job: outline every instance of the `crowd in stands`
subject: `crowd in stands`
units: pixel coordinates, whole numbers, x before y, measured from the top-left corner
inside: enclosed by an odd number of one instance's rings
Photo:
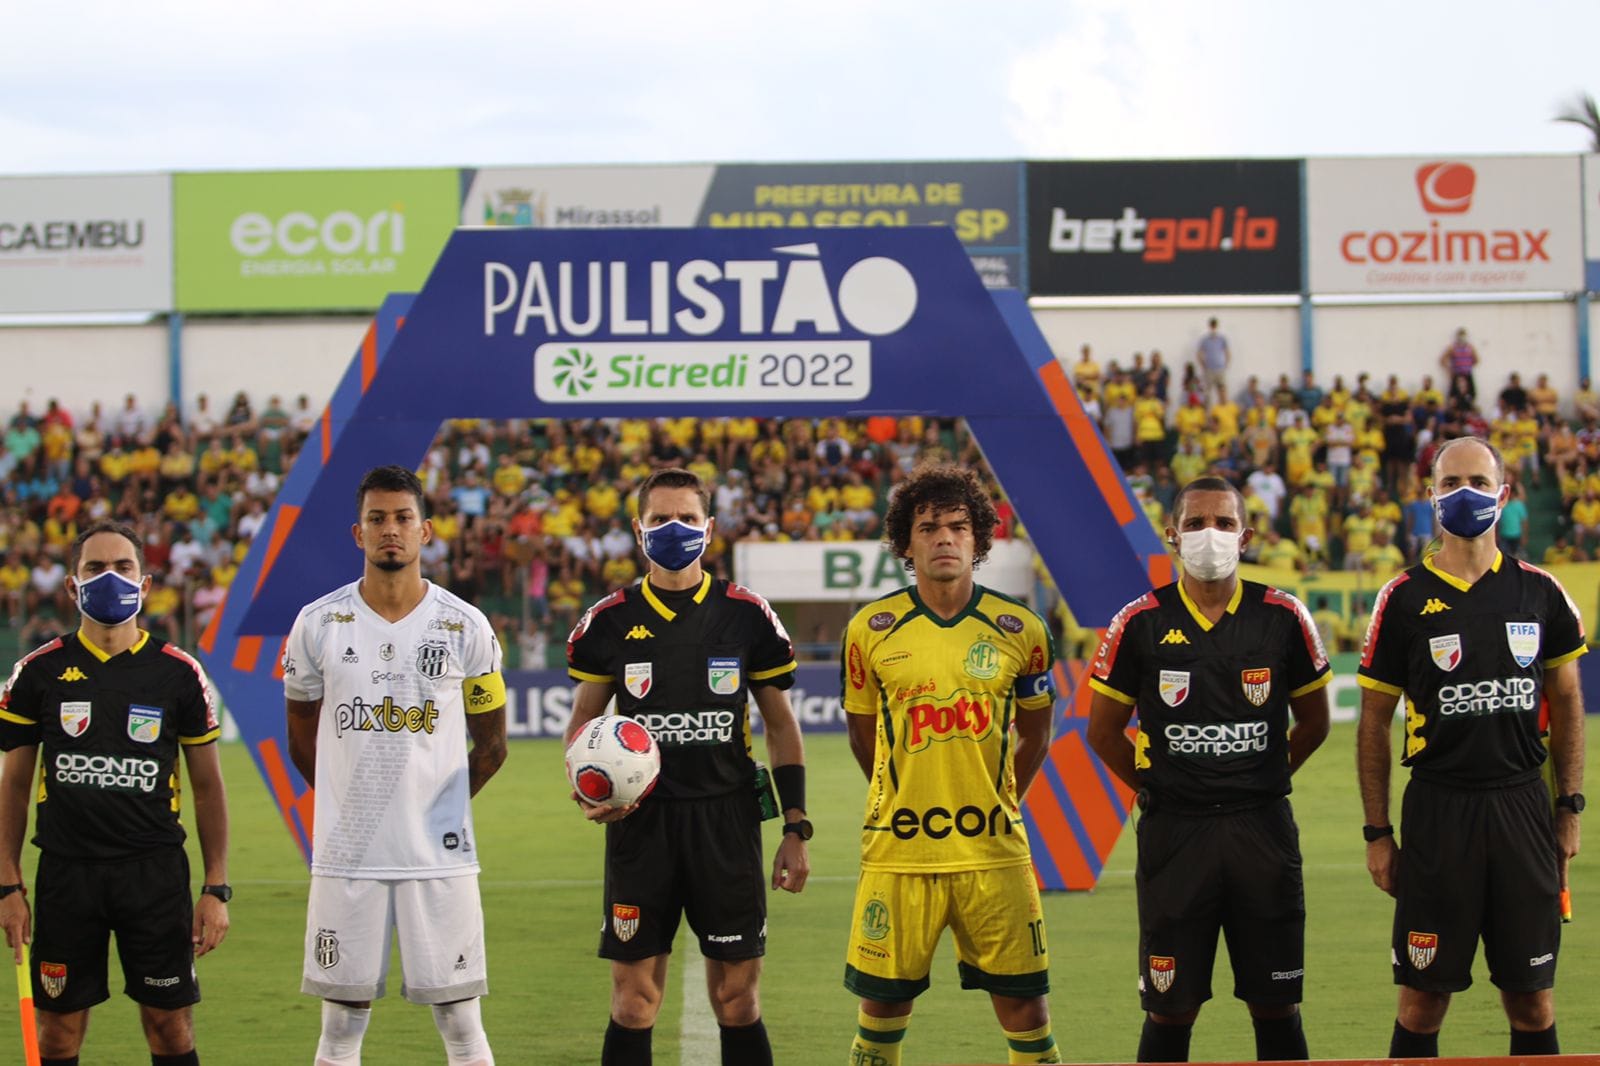
[[[1419,557],[1438,532],[1424,484],[1437,445],[1462,433],[1490,439],[1504,454],[1513,495],[1497,528],[1503,550],[1525,557],[1531,525],[1526,493],[1549,479],[1559,490],[1564,514],[1542,561],[1584,561],[1600,550],[1600,401],[1586,379],[1567,407],[1542,373],[1529,388],[1515,372],[1494,396],[1480,396],[1471,346],[1463,330],[1440,358],[1440,372],[1409,380],[1390,374],[1378,389],[1371,377],[1233,382],[1203,348],[1176,379],[1158,351],[1100,363],[1087,345],[1070,368],[1082,403],[1101,429],[1153,525],[1162,528],[1179,486],[1204,473],[1222,474],[1240,487],[1255,535],[1246,559],[1296,578],[1326,570],[1355,570],[1372,590]],[[564,635],[588,603],[639,576],[631,490],[654,468],[684,465],[712,484],[716,531],[705,560],[711,572],[728,577],[734,540],[876,540],[892,488],[920,462],[946,458],[986,470],[961,421],[911,417],[862,419],[455,420],[443,425],[420,470],[436,535],[422,555],[425,575],[484,607],[502,636],[511,666],[561,666]],[[187,419],[172,406],[151,417],[131,395],[110,415],[98,403],[76,416],[54,400],[37,413],[24,401],[5,423],[0,470],[0,622],[9,619],[24,649],[73,627],[76,615],[64,589],[68,546],[86,523],[109,517],[127,521],[143,535],[153,587],[143,612],[147,627],[192,644],[216,612],[291,463],[317,418],[304,395],[290,409],[275,395],[260,410],[241,392],[219,419],[203,395]],[[1367,596],[1338,613],[1312,601],[1331,648],[1358,644]],[[1093,637],[1061,611],[1059,620],[1070,652],[1081,654]],[[1018,535],[1014,514],[996,485],[1001,537]]]
[[[705,561],[714,574],[729,576],[733,540],[876,540],[889,490],[921,461],[943,458],[979,465],[981,457],[959,421],[909,417],[854,420],[744,419],[458,420],[443,424],[419,471],[428,496],[435,538],[422,550],[425,576],[486,607],[515,666],[560,666],[565,635],[588,603],[639,576],[637,549],[629,526],[636,504],[631,490],[656,467],[687,466],[714,487],[715,535]],[[171,638],[191,643],[209,623],[266,515],[273,495],[317,418],[302,396],[292,412],[274,395],[259,412],[242,393],[219,421],[201,396],[194,416],[183,420],[172,405],[152,419],[131,396],[109,417],[98,404],[76,417],[54,400],[38,414],[24,401],[6,423],[0,460],[0,619],[20,628],[19,645],[28,648],[75,625],[75,611],[64,589],[68,548],[83,525],[102,518],[125,520],[141,532],[154,585],[143,612],[146,625]],[[1002,499],[1002,537],[1015,521]]]

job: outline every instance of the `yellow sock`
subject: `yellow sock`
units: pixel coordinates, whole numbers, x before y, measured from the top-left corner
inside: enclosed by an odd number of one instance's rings
[[[1052,1035],[1051,1027],[1048,1021],[1043,1027],[1021,1032],[1004,1031],[1008,1046],[1008,1064],[1053,1064],[1062,1062],[1059,1051]]]
[[[901,1066],[901,1044],[910,1020],[910,1015],[893,1018],[880,1018],[869,1015],[858,1009],[858,1029],[852,1044],[850,1054],[850,1066]]]

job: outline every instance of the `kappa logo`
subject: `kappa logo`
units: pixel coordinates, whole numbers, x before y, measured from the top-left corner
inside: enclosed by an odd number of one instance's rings
[[[1429,598],[1419,613],[1421,615],[1429,615],[1443,612],[1451,609],[1449,605],[1436,598]]]
[[[1412,967],[1418,970],[1426,969],[1435,959],[1439,939],[1437,934],[1411,931],[1408,935],[1408,954]]]
[[[58,676],[57,681],[74,682],[87,680],[87,675],[75,666],[69,666],[63,673]]]
[[[648,628],[643,625],[636,625],[625,634],[624,640],[636,640],[651,639],[655,636]]]
[[[1175,958],[1162,956],[1149,956],[1149,972],[1152,983],[1158,993],[1166,993],[1171,987],[1175,978]]]
[[[613,930],[618,939],[624,942],[630,941],[637,933],[640,921],[640,908],[634,905],[614,904],[613,909],[612,922]]]
[[[1186,645],[1191,643],[1181,629],[1176,628],[1172,628],[1163,636],[1159,643],[1163,645]]]
[[[316,960],[320,968],[325,970],[330,969],[337,965],[340,960],[339,941],[335,931],[324,929],[318,929],[316,936],[314,951]]]
[[[1430,638],[1429,645],[1430,654],[1437,667],[1446,672],[1453,671],[1460,663],[1462,659],[1461,639],[1458,633]]]
[[[40,961],[39,968],[42,988],[49,997],[58,998],[65,990],[68,977],[68,970],[65,964]]]

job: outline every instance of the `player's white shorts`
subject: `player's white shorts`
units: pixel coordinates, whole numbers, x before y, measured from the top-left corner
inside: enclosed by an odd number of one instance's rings
[[[454,877],[413,880],[372,880],[312,875],[308,907],[302,992],[326,999],[360,1002],[381,998],[385,993],[392,932],[397,929],[403,973],[401,995],[411,1003],[440,1004],[487,994],[484,930],[477,875],[468,874]]]

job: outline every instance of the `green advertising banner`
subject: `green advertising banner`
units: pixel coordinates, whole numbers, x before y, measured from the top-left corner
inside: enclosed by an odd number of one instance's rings
[[[455,224],[459,209],[459,174],[455,169],[310,171],[178,174],[174,178],[176,305],[183,312],[346,310],[375,310],[387,292],[419,289]]]

